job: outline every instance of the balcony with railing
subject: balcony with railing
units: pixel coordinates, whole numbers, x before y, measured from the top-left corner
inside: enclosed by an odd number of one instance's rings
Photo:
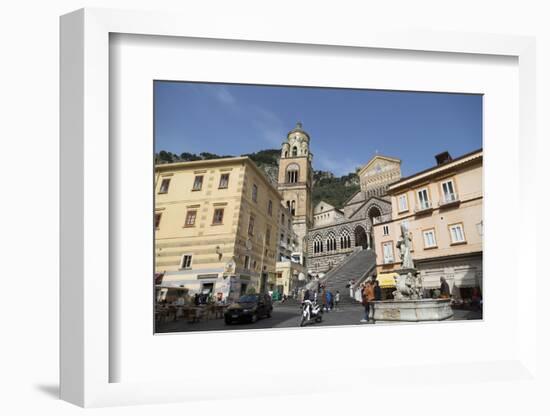
[[[431,201],[427,200],[425,200],[416,205],[415,209],[415,213],[418,214],[422,214],[431,212],[433,210],[433,206]]]
[[[439,207],[447,207],[459,204],[460,203],[460,199],[458,194],[454,193],[448,193],[443,195],[439,202]]]

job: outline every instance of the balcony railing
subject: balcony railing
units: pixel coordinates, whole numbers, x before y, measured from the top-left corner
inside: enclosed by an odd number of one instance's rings
[[[450,193],[452,194],[445,194],[441,200],[439,202],[439,206],[445,206],[455,204],[460,202],[459,195],[455,193]]]
[[[415,213],[420,213],[429,211],[433,209],[432,202],[430,201],[423,201],[417,205],[415,211]]]
[[[376,217],[373,218],[373,225],[374,225],[386,222],[391,221],[391,213],[387,214],[384,214],[380,216]]]

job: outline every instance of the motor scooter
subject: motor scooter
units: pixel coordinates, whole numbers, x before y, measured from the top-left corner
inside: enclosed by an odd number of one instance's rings
[[[310,300],[304,300],[302,303],[302,312],[300,324],[300,327],[304,326],[308,322],[312,320],[318,323],[322,322],[322,318],[323,312],[321,305],[317,304],[317,303]]]

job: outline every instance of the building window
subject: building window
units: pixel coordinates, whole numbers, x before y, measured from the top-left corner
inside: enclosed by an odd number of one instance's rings
[[[244,269],[248,270],[249,268],[250,270],[250,258],[247,254],[244,258]]]
[[[229,178],[229,174],[227,173],[223,174],[221,174],[220,179],[219,185],[219,189],[224,189],[228,188]]]
[[[294,199],[292,202],[291,200],[290,207],[291,215],[295,215],[296,209],[296,202]]]
[[[281,225],[284,225],[285,221],[285,217],[284,212],[281,216]]]
[[[408,202],[406,193],[398,196],[398,208],[399,212],[404,212],[408,210]]]
[[[269,226],[266,227],[265,244],[268,245],[270,244],[271,234],[271,227]]]
[[[167,193],[168,191],[171,179],[167,178],[163,179],[162,179],[159,191],[159,194]]]
[[[292,156],[294,157],[298,155],[298,150],[297,146],[294,146],[292,149]]]
[[[269,216],[272,216],[273,210],[273,205],[272,200],[269,200],[268,203],[267,211]]]
[[[298,165],[293,163],[287,167],[286,176],[286,182],[289,183],[297,183],[299,178],[299,167]]]
[[[389,226],[387,225],[383,225],[383,234],[384,236],[388,236],[389,234]]]
[[[255,219],[253,215],[251,215],[249,219],[248,230],[248,234],[252,236],[254,232],[254,221]]]
[[[432,248],[437,247],[436,237],[435,234],[435,230],[433,229],[429,229],[431,230],[427,230],[423,231],[424,243],[424,248]]]
[[[199,191],[202,189],[203,179],[203,175],[197,175],[195,177],[192,190],[195,191]]]
[[[258,190],[258,188],[256,184],[253,184],[252,191],[252,200],[255,202],[257,202]]]
[[[155,228],[158,229],[159,229],[161,219],[162,215],[162,213],[155,213]]]
[[[340,237],[340,243],[341,249],[349,249],[351,246],[351,238],[349,232],[346,230],[345,229],[342,233],[342,234]]]
[[[319,235],[315,237],[313,244],[313,249],[314,253],[322,253],[323,251],[323,243],[320,236]]]
[[[443,203],[448,203],[456,201],[458,199],[454,189],[454,185],[452,180],[448,180],[448,181],[442,183],[443,197]]]
[[[331,231],[328,236],[326,242],[326,248],[328,252],[337,250],[336,249],[336,239],[333,233]]]
[[[386,242],[382,243],[383,258],[384,264],[394,263],[394,259],[393,248],[393,244],[390,240],[390,242]]]
[[[192,259],[192,255],[190,254],[184,254],[182,257],[180,267],[182,269],[187,269],[191,268]]]
[[[187,211],[185,223],[186,228],[187,227],[191,227],[195,226],[196,218],[197,211],[195,210],[189,210],[191,211]]]
[[[464,234],[463,225],[461,224],[454,224],[449,226],[449,228],[451,236],[451,243],[461,243],[465,242],[465,238]]]
[[[429,199],[427,187],[418,191],[419,208],[420,210],[429,209],[431,206]]]
[[[217,225],[221,224],[223,223],[224,209],[222,208],[216,208],[214,211],[213,219],[212,224]]]
[[[287,225],[287,227],[290,231],[291,227],[291,220],[289,219]]]
[[[280,242],[283,243],[284,241],[284,235],[282,232],[280,235]]]

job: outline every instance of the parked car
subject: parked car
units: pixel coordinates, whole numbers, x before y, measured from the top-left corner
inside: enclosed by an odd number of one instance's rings
[[[270,318],[273,310],[272,302],[270,296],[266,294],[248,294],[240,297],[238,301],[230,305],[226,310],[224,314],[225,323],[228,325],[234,322],[241,322],[245,321],[254,323],[259,319],[265,317]]]

